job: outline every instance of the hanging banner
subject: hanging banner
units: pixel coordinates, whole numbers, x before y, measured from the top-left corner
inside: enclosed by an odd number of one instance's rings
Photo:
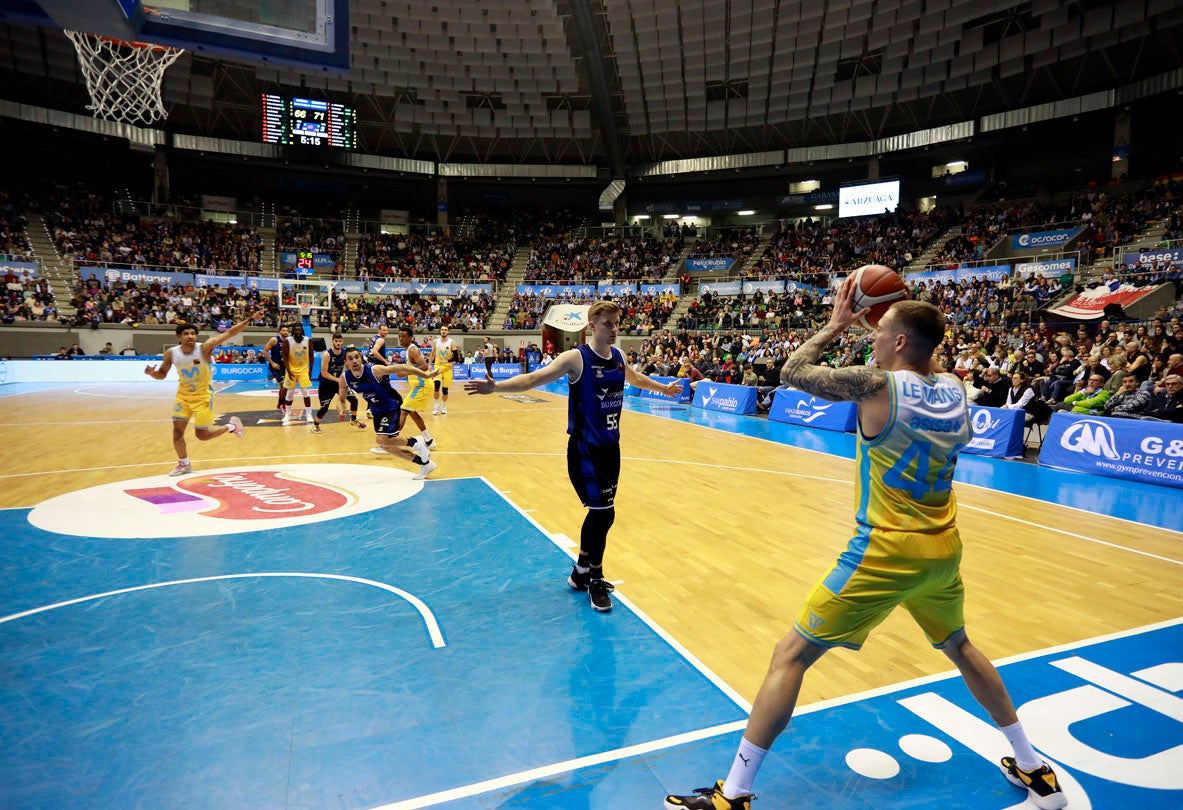
[[[968,453],[1001,458],[1022,458],[1024,448],[1023,439],[1025,410],[1019,409],[1004,409],[969,405],[970,420],[973,430],[973,437],[963,450]]]
[[[699,290],[700,295],[708,293],[715,295],[738,295],[742,293],[742,282],[734,281],[735,282],[701,283]]]
[[[124,283],[133,282],[138,285],[157,283],[164,285],[192,285],[194,281],[194,274],[185,272],[128,270],[113,268],[104,268],[89,266],[79,267],[79,277],[83,280],[89,280],[92,275],[97,279],[109,283]]]
[[[568,332],[579,332],[586,328],[588,323],[587,316],[589,305],[556,304],[549,308],[544,319],[543,324]]]
[[[1128,283],[1121,283],[1112,288],[1102,285],[1092,289],[1087,289],[1077,295],[1064,305],[1047,310],[1053,314],[1070,318],[1090,320],[1102,318],[1106,307],[1111,305],[1128,306],[1155,291],[1156,286],[1137,287]]]
[[[681,296],[680,284],[640,284],[639,289],[640,293],[646,295],[653,295],[657,296],[666,295]]]
[[[1020,262],[1015,265],[1015,279],[1024,279],[1032,275],[1047,278],[1059,278],[1066,273],[1075,273],[1076,258],[1071,257],[1062,259],[1033,262]]]
[[[776,389],[768,416],[771,420],[822,429],[844,432],[853,432],[857,424],[857,405],[852,402],[832,402],[796,389]]]
[[[1125,253],[1122,257],[1122,263],[1129,267],[1139,263],[1146,265],[1151,265],[1165,263],[1176,263],[1183,264],[1183,249],[1173,249],[1169,250],[1146,251],[1135,253]]]
[[[999,265],[972,267],[964,267],[958,268],[956,279],[959,282],[967,281],[976,277],[976,279],[994,282],[1000,281],[1003,276],[1008,276],[1011,272],[1011,267],[1008,263]]]
[[[1084,229],[1078,228],[1016,234],[1012,236],[1012,249],[1017,250],[1024,250],[1041,249],[1061,247],[1070,241]]]
[[[14,275],[26,279],[36,279],[38,276],[38,266],[36,263],[17,261],[6,261],[4,256],[0,256],[0,275],[6,275],[10,272]]]
[[[785,281],[772,281],[746,281],[742,282],[742,292],[745,294],[752,294],[758,292],[784,293],[785,289]]]
[[[920,282],[931,282],[937,284],[942,284],[947,281],[950,282],[955,282],[960,271],[956,269],[942,269],[940,270],[930,270],[906,273],[905,279],[907,284],[914,284]]]
[[[597,291],[601,296],[608,295],[613,296],[631,294],[635,294],[637,290],[637,284],[602,282],[598,284]]]
[[[1043,465],[1179,488],[1183,488],[1183,425],[1164,422],[1098,417],[1059,412],[1052,415],[1038,461]]]
[[[693,272],[724,272],[730,269],[735,261],[733,258],[696,258],[685,260],[685,270]]]

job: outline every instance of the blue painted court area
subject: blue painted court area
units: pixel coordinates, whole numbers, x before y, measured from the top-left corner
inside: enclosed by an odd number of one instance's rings
[[[570,559],[523,516],[480,480],[435,481],[401,503],[360,515],[292,528],[241,534],[143,540],[76,537],[47,533],[29,525],[25,509],[0,511],[0,566],[6,586],[0,597],[0,766],[0,807],[369,808],[453,789],[743,719],[744,712],[638,617],[622,606],[610,615],[597,614],[565,584]],[[420,599],[441,630],[443,647],[433,645],[422,614],[407,600],[359,580],[385,583]],[[21,617],[16,614],[85,597],[164,582],[179,584],[106,596]],[[651,772],[640,795],[659,795],[664,788]],[[350,578],[247,576],[286,573]],[[479,787],[467,806],[486,806]]]

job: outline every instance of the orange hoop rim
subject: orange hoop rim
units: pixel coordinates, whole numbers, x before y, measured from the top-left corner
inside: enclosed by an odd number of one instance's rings
[[[176,47],[138,41],[127,41],[116,38],[84,31],[76,32],[92,39],[99,40],[116,45],[143,50],[150,50],[162,52],[174,52],[183,51],[183,48]]]

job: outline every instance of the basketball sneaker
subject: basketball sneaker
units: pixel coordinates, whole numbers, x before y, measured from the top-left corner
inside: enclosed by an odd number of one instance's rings
[[[192,473],[191,465],[180,462],[178,462],[176,466],[167,474],[171,477]]]
[[[323,431],[319,424],[314,422],[309,427],[309,431],[316,434],[323,433]]]
[[[314,415],[311,409],[307,409],[304,414],[304,421],[310,424],[314,422]]]
[[[370,451],[372,454],[384,455],[388,454],[388,451],[384,448],[380,446],[372,447]]]
[[[244,435],[244,427],[239,417],[230,417],[228,424],[228,432],[237,438],[241,439]]]
[[[367,427],[367,423],[358,419],[354,418],[349,423],[358,429],[364,429]]]
[[[435,461],[428,461],[426,464],[422,465],[414,475],[412,480],[423,480],[439,466]]]
[[[440,405],[436,404],[433,410],[433,415],[439,415],[441,412]]]
[[[746,794],[733,799],[726,798],[722,791],[724,784],[723,780],[718,780],[713,787],[696,789],[693,796],[685,796],[667,795],[664,802],[665,810],[750,810],[750,801],[756,797],[752,794]]]
[[[1035,805],[1043,810],[1058,810],[1067,806],[1067,799],[1058,783],[1054,770],[1045,763],[1038,769],[1026,771],[1019,768],[1015,758],[1007,756],[1001,759],[1000,768],[1003,774],[1010,783],[1026,791]]]
[[[581,573],[577,570],[577,566],[573,565],[573,570],[566,583],[573,589],[579,591],[586,591],[591,580],[591,570]]]
[[[600,612],[608,612],[612,610],[613,605],[610,594],[614,589],[614,585],[602,578],[591,578],[587,586],[590,604],[593,609]]]
[[[283,417],[281,421],[281,426],[287,426],[291,424],[291,418],[290,409],[285,409]]]
[[[447,409],[446,404],[442,404],[440,408],[440,413],[445,415],[448,413]]]

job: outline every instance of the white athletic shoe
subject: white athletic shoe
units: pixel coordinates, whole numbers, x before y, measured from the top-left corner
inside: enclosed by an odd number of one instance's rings
[[[419,470],[413,477],[414,480],[421,480],[426,479],[428,475],[438,467],[437,463],[433,461],[430,461],[421,466]]]
[[[314,422],[313,410],[309,409],[304,412],[304,421],[310,424]]]
[[[432,415],[439,415],[441,412],[441,406],[437,404],[434,408],[432,413],[434,414]]]
[[[446,414],[448,413],[447,409],[446,404],[445,404],[441,406],[440,411],[441,414]]]
[[[240,439],[243,438],[244,432],[244,427],[241,421],[238,417],[230,417],[228,427],[229,433]]]
[[[191,465],[183,463],[178,461],[177,465],[167,474],[171,477],[174,477],[191,473],[192,472]]]
[[[389,453],[387,450],[380,446],[375,447],[371,448],[370,452],[374,454],[384,455]]]
[[[291,424],[291,420],[290,413],[285,412],[283,419],[281,421],[281,426],[287,426]]]

